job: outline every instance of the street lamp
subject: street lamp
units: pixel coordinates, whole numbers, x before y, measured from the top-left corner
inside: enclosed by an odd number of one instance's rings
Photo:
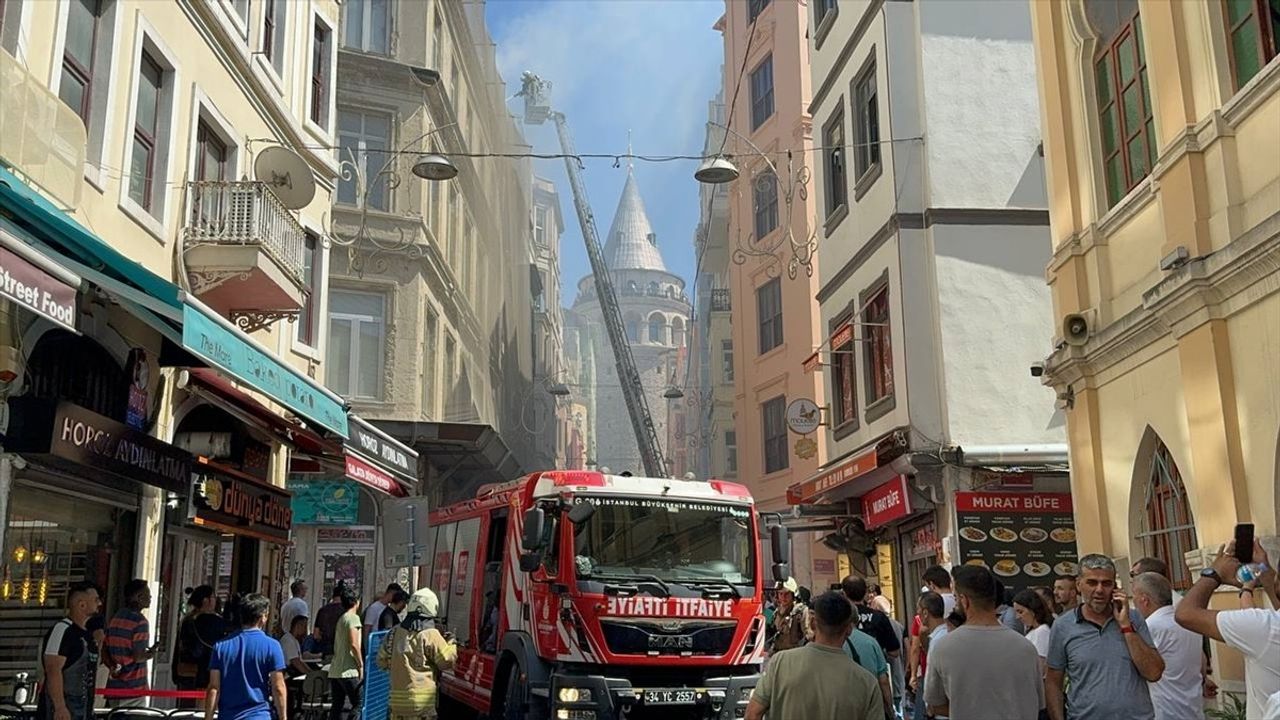
[[[370,198],[376,187],[390,194],[402,184],[402,176],[396,165],[398,159],[420,143],[443,130],[456,127],[456,122],[434,128],[403,144],[399,149],[388,153],[388,157],[377,172],[368,177],[354,149],[350,147],[344,149],[345,156],[339,160],[339,176],[342,181],[355,183],[356,202],[360,215],[357,227],[350,233],[341,232],[332,226],[327,234],[329,242],[347,248],[349,266],[358,273],[363,273],[366,261],[360,257],[358,248],[372,246],[371,258],[383,253],[402,253],[413,259],[420,259],[426,255],[425,245],[419,243],[401,227],[397,227],[398,239],[388,240],[369,231]],[[409,169],[413,176],[431,182],[447,181],[456,177],[460,171],[445,155],[433,152],[420,153]],[[383,260],[379,268],[384,268],[387,261]]]
[[[720,123],[708,122],[708,125],[719,129],[741,141],[765,164],[770,172],[757,174],[753,180],[759,189],[767,189],[770,183],[783,184],[782,198],[786,208],[784,230],[775,241],[763,245],[749,233],[747,242],[738,241],[731,257],[736,264],[743,265],[749,256],[759,257],[773,263],[779,262],[777,253],[785,239],[791,252],[787,267],[788,276],[794,279],[802,265],[807,276],[813,277],[817,246],[817,232],[814,228],[806,239],[796,238],[792,221],[796,196],[803,200],[807,198],[807,185],[811,176],[809,168],[802,163],[797,169],[793,165],[793,153],[787,150],[787,171],[784,175],[770,157],[748,138]],[[705,158],[693,175],[697,181],[706,184],[719,185],[733,182],[740,177],[739,168],[720,151],[713,156]]]

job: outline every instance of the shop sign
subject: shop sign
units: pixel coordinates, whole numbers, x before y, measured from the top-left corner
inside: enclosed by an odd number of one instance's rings
[[[875,469],[878,465],[876,448],[873,447],[862,454],[851,458],[825,471],[813,478],[788,488],[787,495],[788,502],[793,505],[808,501]]]
[[[898,475],[892,480],[870,491],[862,498],[864,522],[866,529],[870,530],[910,515],[911,509],[906,478],[902,475]]]
[[[806,398],[800,398],[792,401],[788,406],[786,413],[786,421],[789,428],[792,432],[801,435],[807,435],[815,432],[821,424],[821,409],[814,401]]]
[[[23,308],[43,317],[64,328],[75,331],[76,308],[78,288],[67,284],[23,258],[6,247],[0,246],[0,296],[7,298]]]
[[[822,365],[820,355],[820,351],[816,351],[804,360],[802,366],[805,374],[809,374],[813,372]]]
[[[359,489],[357,483],[345,480],[299,480],[289,479],[288,488],[293,494],[291,504],[294,524],[321,525],[351,525],[358,522],[359,506]]]
[[[940,552],[941,544],[937,536],[935,524],[931,522],[912,531],[909,537],[910,544],[909,549],[909,556],[915,558],[936,555]]]
[[[817,453],[818,448],[816,443],[813,439],[805,437],[796,442],[794,451],[797,457],[801,459],[809,459],[814,457]]]
[[[401,444],[385,437],[366,421],[354,415],[348,415],[350,436],[345,444],[346,448],[357,452],[370,461],[390,471],[399,473],[412,480],[417,479],[417,453]]]
[[[389,474],[369,464],[348,453],[345,457],[345,469],[347,477],[374,489],[393,496],[405,496],[405,492],[398,482]]]
[[[962,492],[955,495],[960,563],[989,567],[1010,588],[1020,588],[1052,582],[1053,577],[1078,575],[1076,536],[1071,495],[1064,493],[994,493]]]
[[[149,411],[148,407],[150,371],[146,350],[142,348],[134,348],[129,352],[127,367],[127,374],[130,379],[127,402],[126,419],[126,424],[135,429],[143,429],[148,421]]]
[[[367,544],[373,543],[375,539],[373,531],[368,529],[352,528],[342,528],[322,527],[317,529],[317,542]]]
[[[344,438],[348,437],[348,424],[346,411],[341,403],[312,384],[300,373],[264,351],[259,349],[187,303],[183,309],[183,346],[214,366],[238,380],[247,384],[322,427]]]
[[[270,485],[235,477],[206,465],[200,465],[192,472],[192,502],[197,522],[210,524],[232,532],[240,531],[280,543],[288,543],[293,520],[290,492]]]
[[[49,455],[123,478],[142,482],[171,491],[185,493],[188,486],[191,456],[187,452],[120,423],[68,402],[56,402],[30,398],[11,398],[9,402],[14,417],[9,434],[4,439],[8,451]]]
[[[813,570],[815,574],[820,574],[831,575],[835,573],[836,569],[836,565],[835,560],[823,558],[813,558]]]

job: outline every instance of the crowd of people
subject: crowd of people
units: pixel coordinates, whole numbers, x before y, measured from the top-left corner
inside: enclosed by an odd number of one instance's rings
[[[747,720],[836,720],[1204,720],[1206,702],[1219,693],[1211,676],[1210,639],[1239,651],[1245,659],[1245,717],[1249,720],[1280,720],[1280,583],[1261,544],[1256,543],[1244,571],[1230,543],[1181,598],[1172,586],[1166,563],[1145,557],[1131,566],[1126,590],[1111,559],[1094,553],[1080,558],[1080,576],[1057,579],[1052,586],[1009,591],[987,567],[978,565],[927,568],[911,625],[906,631],[889,614],[878,589],[859,576],[846,578],[839,587],[809,600],[793,578],[779,584],[769,611],[771,653],[746,713]],[[1239,589],[1240,609],[1209,609],[1211,597],[1229,587]]]
[[[261,594],[235,595],[220,604],[211,585],[190,589],[171,655],[171,672],[176,689],[190,692],[178,700],[182,707],[196,708],[202,695],[206,719],[216,716],[238,720],[271,720],[273,705],[278,717],[295,716],[306,680],[321,674],[327,680],[330,720],[341,720],[361,707],[361,691],[366,674],[364,649],[372,632],[389,631],[378,651],[377,664],[390,674],[391,690],[389,701],[392,718],[434,719],[438,674],[456,662],[456,649],[451,638],[435,627],[439,599],[426,587],[411,595],[394,582],[361,613],[358,593],[341,582],[311,622],[305,582],[297,581],[290,586],[291,598],[279,609],[280,631],[275,637],[266,633],[272,603]],[[96,586],[85,581],[69,587],[66,616],[53,626],[42,643],[42,685],[36,712],[39,720],[91,720],[98,694],[112,707],[146,706],[149,696],[147,663],[159,653],[143,611],[151,605],[151,592],[145,580],[127,582],[121,609],[108,620],[101,614],[102,598]]]

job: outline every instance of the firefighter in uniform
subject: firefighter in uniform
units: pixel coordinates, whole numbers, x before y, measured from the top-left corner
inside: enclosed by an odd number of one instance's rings
[[[808,608],[795,597],[799,587],[793,576],[780,583],[776,587],[777,607],[774,614],[773,623],[775,634],[771,651],[775,653],[784,650],[800,647],[813,638],[813,631]]]
[[[414,594],[407,605],[405,619],[393,629],[381,646],[377,658],[378,666],[389,672],[391,688],[389,701],[391,720],[437,720],[437,696],[439,673],[452,667],[457,659],[456,645],[445,637],[434,625],[439,606],[438,598],[432,590],[423,587]]]

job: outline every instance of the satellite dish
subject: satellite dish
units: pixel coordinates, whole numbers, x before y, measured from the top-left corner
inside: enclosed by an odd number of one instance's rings
[[[272,191],[286,208],[293,210],[301,209],[309,204],[314,197],[316,190],[315,180],[305,160],[292,150],[282,146],[271,146],[259,153],[254,164],[254,174],[256,179],[270,187]]]

